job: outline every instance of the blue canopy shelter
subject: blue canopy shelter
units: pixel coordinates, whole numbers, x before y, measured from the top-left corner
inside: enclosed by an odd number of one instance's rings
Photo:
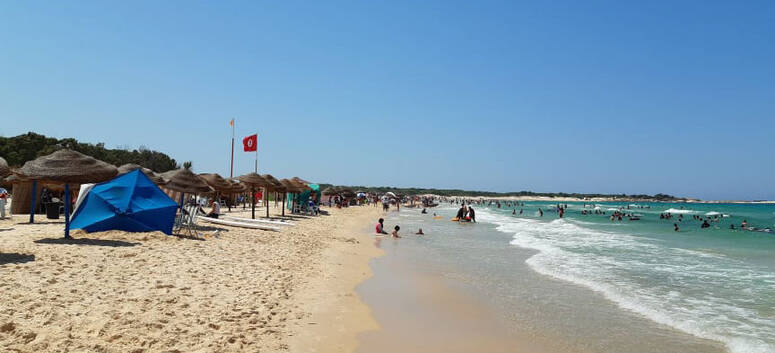
[[[70,228],[77,229],[82,229],[90,232],[112,230],[120,230],[132,232],[140,232],[161,231],[167,234],[172,234],[172,230],[178,205],[144,174],[138,169],[105,182],[95,185],[85,197],[73,216]]]

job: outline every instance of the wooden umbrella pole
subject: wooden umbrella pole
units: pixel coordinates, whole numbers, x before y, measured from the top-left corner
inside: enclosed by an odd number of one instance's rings
[[[70,238],[69,232],[70,228],[70,211],[71,197],[70,192],[69,183],[65,183],[64,187],[65,189],[65,203],[64,207],[65,217],[65,239]]]
[[[251,203],[252,215],[252,219],[255,219],[255,188],[253,187],[251,187]]]
[[[35,207],[36,202],[37,184],[37,180],[33,180],[32,185],[32,193],[31,200],[30,217],[29,222],[31,225],[34,221]]]

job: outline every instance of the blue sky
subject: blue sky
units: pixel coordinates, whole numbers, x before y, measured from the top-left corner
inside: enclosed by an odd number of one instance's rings
[[[259,132],[259,170],[280,177],[298,176],[320,182],[512,191],[631,193],[663,193],[709,199],[775,199],[773,154],[775,126],[775,1],[672,1],[634,2],[612,1],[400,1],[90,2],[29,2],[3,2],[0,9],[0,135],[11,136],[29,131],[115,146],[147,146],[170,154],[179,161],[193,160],[195,171],[229,174],[230,118],[236,118],[238,138]],[[253,170],[252,154],[236,151],[235,175]]]

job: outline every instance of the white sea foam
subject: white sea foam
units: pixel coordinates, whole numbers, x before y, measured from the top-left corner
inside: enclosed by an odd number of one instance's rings
[[[525,262],[539,273],[587,287],[598,292],[621,307],[640,314],[654,321],[703,338],[721,341],[734,353],[754,353],[775,352],[775,317],[761,315],[751,307],[771,289],[762,284],[775,279],[775,274],[746,266],[724,256],[703,251],[670,247],[652,239],[624,234],[607,232],[583,227],[577,222],[558,219],[549,222],[530,219],[507,217],[482,209],[478,216],[480,221],[496,224],[498,230],[513,235],[512,245],[539,250]],[[665,212],[690,213],[694,211],[672,209]]]
[[[696,211],[684,209],[677,209],[671,208],[669,209],[664,211],[664,213],[681,214],[688,214],[695,213]]]

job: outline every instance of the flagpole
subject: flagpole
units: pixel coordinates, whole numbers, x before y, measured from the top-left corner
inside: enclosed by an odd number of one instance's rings
[[[256,148],[255,159],[255,173],[258,174],[257,172],[258,170],[257,165],[258,167],[258,146],[257,148],[258,142],[258,134],[256,134],[256,143],[255,150]]]
[[[233,166],[234,146],[234,141],[235,135],[234,128],[235,130],[234,123],[234,119],[232,119],[232,125],[231,123],[232,129],[231,149],[231,153],[230,172],[230,178],[233,178]]]

